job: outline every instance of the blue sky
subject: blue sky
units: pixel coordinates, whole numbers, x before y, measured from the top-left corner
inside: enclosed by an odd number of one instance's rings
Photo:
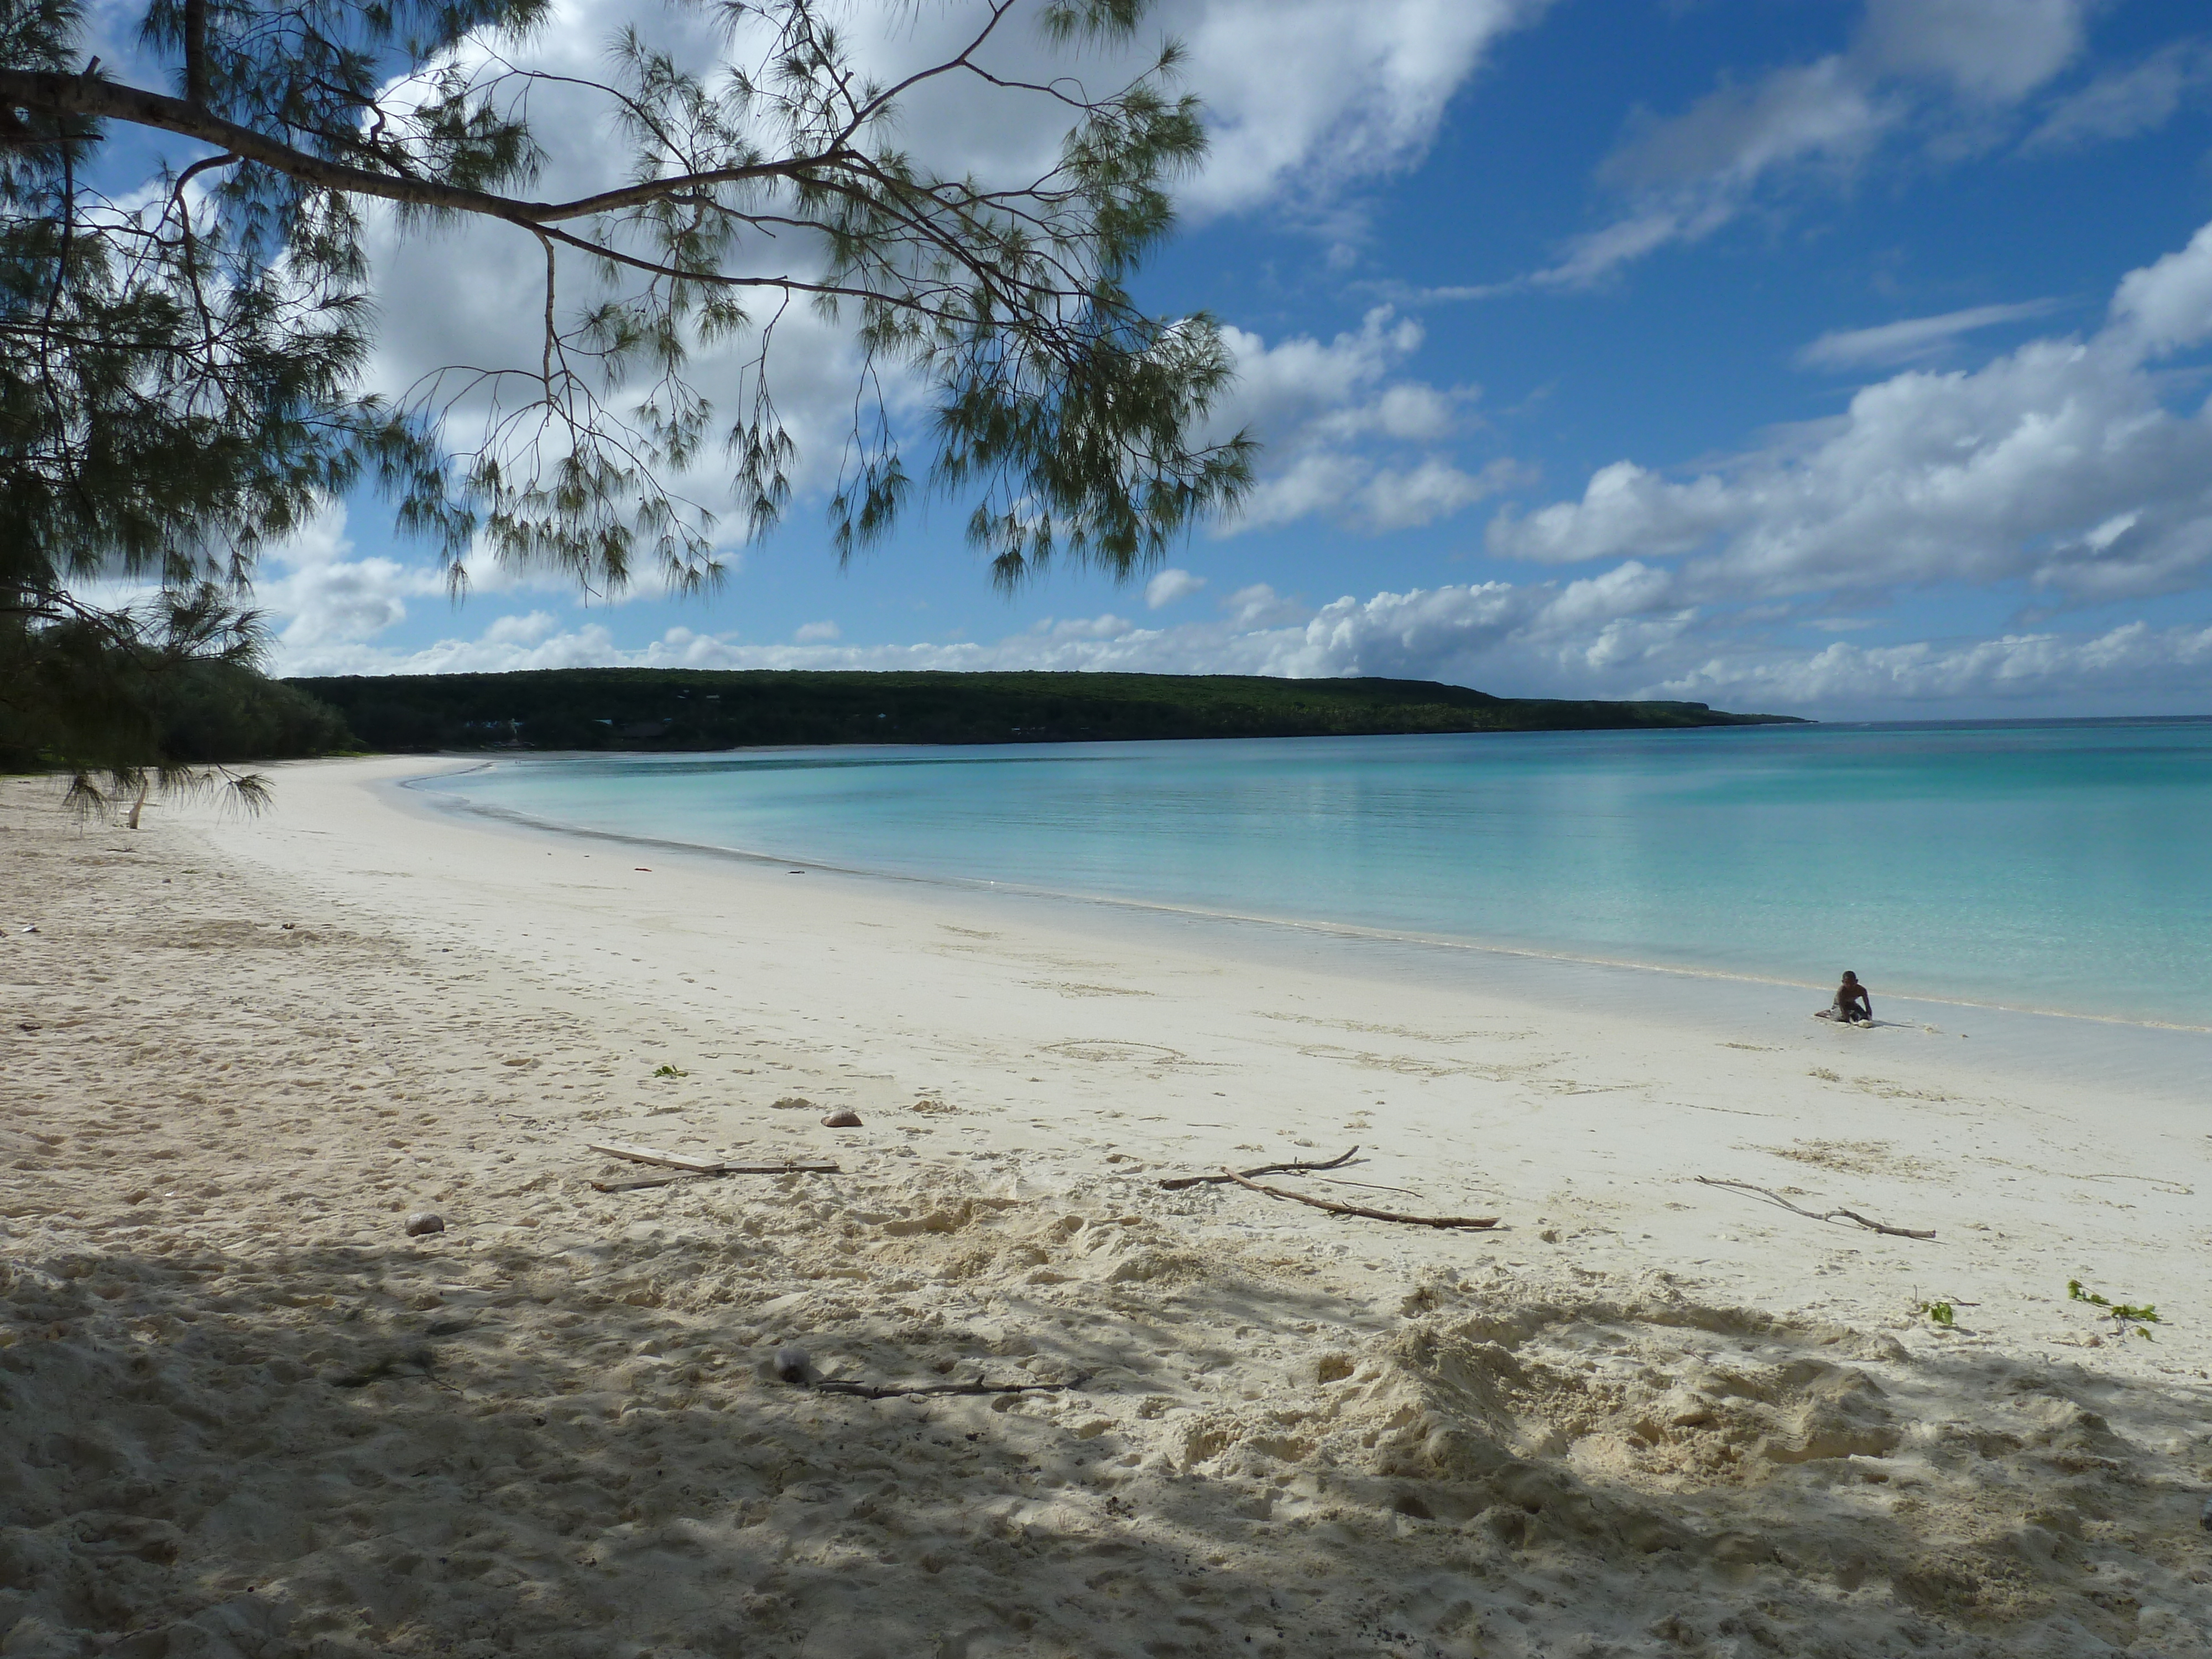
[[[558,583],[482,569],[465,603],[450,604],[422,552],[392,540],[374,500],[349,501],[268,564],[262,586],[283,672],[381,672],[633,663],[706,666],[1066,667],[1437,678],[1515,695],[1668,696],[1838,718],[2212,712],[2212,22],[2200,5],[2129,0],[1175,0],[1159,20],[1192,44],[1189,82],[1216,112],[1215,160],[1185,191],[1185,228],[1142,286],[1156,310],[1207,309],[1230,328],[1243,370],[1237,410],[1267,443],[1259,487],[1240,517],[1194,537],[1148,586],[1057,570],[1011,602],[997,595],[942,504],[843,573],[830,553],[817,474],[766,544],[726,550],[727,578],[713,598],[585,603]],[[392,242],[383,276],[388,375],[435,360],[457,331],[527,313],[528,258],[477,233],[448,246]],[[804,445],[809,404],[850,395],[827,338],[802,345],[781,372]],[[617,0],[575,0],[556,41],[601,40],[628,13]],[[985,141],[948,115],[948,147]]]

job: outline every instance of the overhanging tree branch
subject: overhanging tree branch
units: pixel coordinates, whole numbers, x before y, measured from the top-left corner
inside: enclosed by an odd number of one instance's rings
[[[258,548],[368,482],[389,494],[399,528],[432,538],[458,591],[473,556],[559,571],[595,593],[617,592],[649,560],[680,590],[703,590],[720,574],[714,502],[757,537],[777,524],[793,496],[798,447],[775,394],[777,323],[802,298],[853,347],[856,397],[828,508],[840,560],[886,536],[920,486],[966,499],[970,533],[1006,586],[1070,556],[1126,577],[1248,487],[1250,441],[1207,436],[1233,364],[1209,319],[1150,317],[1130,298],[1130,276],[1173,224],[1169,187],[1206,143],[1196,101],[1170,92],[1173,46],[1104,94],[1012,60],[1012,21],[1026,10],[1054,49],[1129,39],[1146,0],[976,0],[957,51],[876,81],[811,0],[675,0],[713,15],[726,48],[714,66],[625,30],[599,82],[517,61],[551,0],[143,0],[139,42],[173,92],[120,82],[83,60],[84,0],[23,0],[0,17],[0,678],[65,621],[8,597],[125,575],[245,605]],[[520,229],[538,241],[543,291],[513,297],[536,330],[501,360],[426,371],[394,396],[370,387],[378,219],[430,236],[471,221]],[[1068,124],[1052,161],[981,178],[900,147],[904,97],[957,76],[984,98]],[[600,137],[582,173],[550,188],[534,121]],[[128,126],[164,158],[140,189],[115,179],[106,135]]]
[[[0,69],[0,104],[21,113],[119,122],[201,142],[316,188],[421,208],[502,220],[525,226],[553,224],[635,208],[683,191],[802,176],[837,159],[807,155],[749,167],[720,168],[658,179],[564,202],[530,201],[422,178],[380,172],[331,161],[210,112],[192,102],[100,78]],[[27,137],[0,140],[17,145],[37,141]]]

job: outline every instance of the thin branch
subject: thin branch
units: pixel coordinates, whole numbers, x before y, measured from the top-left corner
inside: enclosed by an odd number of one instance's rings
[[[811,1384],[815,1392],[876,1400],[901,1397],[1014,1395],[1030,1392],[1048,1393],[1072,1391],[1083,1386],[1089,1377],[1081,1376],[1068,1382],[990,1384],[977,1381],[963,1383],[933,1385],[879,1385],[854,1381],[828,1380]]]
[[[538,237],[545,259],[545,284],[544,313],[544,337],[541,359],[541,379],[547,401],[552,398],[552,362],[556,337],[556,253],[554,243],[541,233]]]
[[[191,206],[185,191],[191,179],[202,172],[236,163],[240,158],[227,154],[194,162],[179,174],[172,192],[172,203],[181,234],[181,264],[190,288],[205,349],[210,360],[217,351],[216,331],[202,281],[200,252],[192,227]]]
[[[956,57],[912,74],[905,79],[887,87],[863,105],[847,99],[852,115],[839,140],[848,139],[875,116],[893,104],[902,94],[915,86],[961,68],[974,69],[971,55],[985,45],[1012,9],[1012,0],[997,0],[992,4],[990,20]]]
[[[1878,1234],[1930,1241],[1936,1237],[1935,1230],[1913,1230],[1894,1227],[1868,1218],[1855,1211],[1841,1207],[1820,1213],[1799,1206],[1774,1191],[1747,1182],[1699,1176],[1693,1178],[1700,1184],[1731,1188],[1758,1194],[1793,1212],[1822,1223],[1842,1218]]]
[[[710,1176],[740,1174],[842,1173],[836,1164],[821,1163],[744,1165],[616,1142],[587,1143],[587,1150],[626,1161],[678,1170],[692,1174]]]
[[[592,1189],[605,1193],[617,1193],[704,1182],[739,1175],[836,1174],[842,1172],[837,1164],[823,1163],[811,1164],[790,1163],[780,1164],[747,1165],[729,1165],[714,1170],[620,1182],[591,1181]]]
[[[1498,1224],[1499,1218],[1457,1218],[1416,1216],[1332,1202],[1304,1194],[1261,1184],[1226,1169],[1222,1173],[1231,1182],[1273,1198],[1297,1202],[1335,1214],[1441,1229],[1487,1230]]]
[[[1338,1169],[1352,1162],[1360,1149],[1357,1145],[1343,1155],[1326,1162],[1293,1162],[1273,1164],[1246,1170],[1237,1176],[1226,1173],[1202,1175],[1160,1179],[1158,1185],[1164,1190],[1179,1190],[1206,1184],[1223,1184],[1234,1180],[1277,1173],[1305,1173]]]

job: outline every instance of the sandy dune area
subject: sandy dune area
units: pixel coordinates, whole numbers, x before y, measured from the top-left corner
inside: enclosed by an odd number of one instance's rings
[[[424,762],[282,768],[271,815],[155,811],[144,831],[72,825],[43,782],[0,785],[0,1656],[173,1659],[378,1655],[617,1659],[1210,1656],[2212,1656],[2211,1120],[2199,1103],[2007,1070],[1932,1025],[1849,1033],[1737,1004],[1726,1027],[1324,970],[1269,934],[1128,928],[1062,907],[451,820],[391,788]],[[1337,1155],[1358,1161],[1278,1184],[1370,1208],[1501,1218],[1492,1231],[1438,1231],[1330,1215],[1224,1184],[1164,1189],[1162,1176]],[[676,1179],[589,1151],[609,1139],[708,1158],[835,1160],[840,1174]],[[2148,1340],[2066,1292],[2069,1279],[2161,1316]],[[1817,1216],[1843,1206],[1929,1240],[1818,1219],[1698,1176],[1749,1183]],[[778,1348],[806,1352],[806,1381],[778,1376]]]

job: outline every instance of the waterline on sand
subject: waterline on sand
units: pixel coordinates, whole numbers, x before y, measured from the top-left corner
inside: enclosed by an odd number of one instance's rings
[[[1806,985],[1852,965],[1897,994],[1942,1002],[2202,1030],[2212,1008],[2212,963],[2200,945],[2212,922],[2212,721],[2156,721],[1133,744],[762,750],[708,756],[585,755],[501,757],[422,784],[426,792],[547,823],[833,868],[1735,979]]]
[[[1439,989],[1474,1000],[1642,1020],[1701,1033],[1723,1042],[1764,1043],[1809,1029],[1850,1053],[1856,1031],[1814,1024],[1807,1017],[1832,988],[1826,981],[1583,954],[1305,918],[1235,911],[1112,895],[1081,894],[944,872],[869,869],[762,850],[562,823],[439,787],[480,769],[470,766],[395,780],[384,786],[408,810],[501,832],[544,836],[558,845],[598,844],[650,853],[659,869],[801,870],[842,890],[899,895],[928,905],[935,896],[947,915],[991,927],[1045,927],[1139,951],[1160,949],[1201,953],[1235,972],[1255,962],[1288,962],[1335,979]],[[1951,997],[1899,996],[1876,984],[1883,1033],[1975,1042],[1972,1066],[1992,1076],[2040,1079],[2081,1087],[2123,1087],[2147,1097],[2196,1103],[2212,1050],[2205,1027]]]

